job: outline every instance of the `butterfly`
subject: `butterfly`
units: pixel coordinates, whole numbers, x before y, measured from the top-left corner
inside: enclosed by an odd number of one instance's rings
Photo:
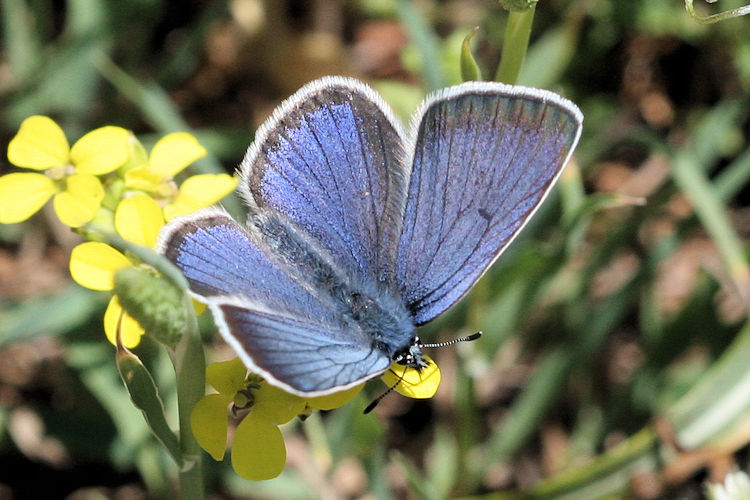
[[[394,361],[421,370],[426,364],[416,328],[436,318],[462,298],[521,231],[555,184],[579,139],[583,116],[573,103],[549,91],[485,82],[467,82],[429,95],[414,113],[408,133],[376,91],[355,79],[328,76],[306,85],[280,105],[258,131],[241,164],[239,191],[250,212],[243,226],[221,209],[213,208],[171,221],[162,231],[157,249],[185,274],[192,296],[208,305],[220,332],[249,368],[274,385],[298,396],[319,396],[348,389],[384,373]]]

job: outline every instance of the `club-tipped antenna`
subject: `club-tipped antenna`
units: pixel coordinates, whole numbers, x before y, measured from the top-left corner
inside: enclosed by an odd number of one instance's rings
[[[458,338],[453,339],[448,341],[437,343],[426,344],[422,343],[419,344],[420,347],[430,348],[443,347],[452,345],[457,343],[464,342],[473,341],[480,338],[482,335],[484,333],[480,331],[470,335]]]
[[[363,414],[367,414],[373,410],[377,406],[381,400],[389,394],[400,384],[403,379],[405,372],[405,370],[399,377],[397,381],[385,391],[377,397],[364,409]],[[391,371],[394,375],[396,373]]]
[[[401,381],[400,379],[392,386],[391,386],[385,391],[377,397],[364,409],[363,414],[367,414],[371,412],[379,403],[382,399],[392,392],[395,388]]]

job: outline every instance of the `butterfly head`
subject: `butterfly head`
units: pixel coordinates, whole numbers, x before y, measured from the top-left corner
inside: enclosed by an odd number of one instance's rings
[[[428,366],[429,362],[425,358],[422,351],[423,344],[416,335],[407,347],[396,353],[393,357],[393,361],[397,363],[420,371]]]

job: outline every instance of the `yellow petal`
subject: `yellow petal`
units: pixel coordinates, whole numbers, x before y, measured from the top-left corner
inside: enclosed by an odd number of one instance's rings
[[[227,446],[227,408],[230,401],[224,396],[220,394],[210,394],[199,400],[193,408],[190,419],[192,433],[199,445],[217,461],[222,460]]]
[[[148,161],[148,153],[138,139],[131,133],[129,137],[129,145],[128,160],[120,168],[121,173],[126,173],[132,169],[143,165],[147,165]]]
[[[149,161],[151,170],[159,173],[166,178],[171,178],[181,171],[193,162],[207,154],[205,149],[200,145],[195,137],[188,133],[182,132],[169,134],[158,141],[154,146],[151,152]]]
[[[8,160],[16,166],[39,170],[43,170],[68,164],[69,160],[69,144],[62,129],[51,119],[45,116],[32,116],[23,121],[18,132],[8,145]]]
[[[71,227],[79,227],[91,221],[96,215],[105,196],[105,192],[98,178],[88,174],[75,174],[66,178],[66,190],[56,195],[53,201],[53,205],[58,218],[65,224]]]
[[[110,301],[103,318],[105,334],[110,343],[116,346],[116,339],[118,324],[120,325],[121,331],[120,333],[122,345],[129,349],[136,347],[145,331],[138,322],[123,310],[118,298],[115,294]],[[122,316],[122,320],[120,324],[120,316]]]
[[[271,479],[278,476],[283,470],[286,459],[286,452],[281,432],[276,426],[271,424],[253,412],[248,415],[237,427],[232,446],[232,464],[236,473],[245,479],[257,481]]]
[[[238,357],[228,361],[212,363],[206,367],[206,379],[209,384],[220,393],[232,398],[238,390],[244,389],[244,382],[247,372],[246,367]]]
[[[128,241],[151,248],[155,246],[159,232],[164,223],[161,208],[155,200],[146,194],[140,194],[123,200],[119,203],[115,212],[114,222],[117,233]]]
[[[441,381],[441,373],[436,363],[428,357],[424,356],[429,365],[420,371],[397,363],[393,363],[390,368],[381,378],[386,385],[393,388],[399,393],[408,397],[419,399],[431,398],[436,393]]]
[[[307,404],[309,407],[321,410],[329,410],[343,406],[345,404],[355,397],[363,388],[364,384],[361,384],[350,389],[324,396],[307,399]]]
[[[125,164],[128,159],[130,150],[130,132],[124,128],[112,126],[106,126],[94,130],[81,137],[73,146],[70,151],[70,158],[76,169],[76,172],[95,175],[102,175],[113,171]]]
[[[162,189],[162,185],[165,181],[165,177],[159,173],[151,170],[148,164],[145,164],[129,170],[125,174],[125,184],[127,188],[137,190],[152,192],[158,192]]]
[[[0,223],[7,224],[20,222],[29,218],[41,208],[57,190],[55,183],[43,174],[31,173],[13,173],[0,177]]]
[[[196,315],[201,315],[206,309],[206,305],[193,299],[191,299],[195,312]]]
[[[169,221],[178,216],[186,215],[216,203],[236,188],[239,180],[227,174],[205,174],[192,176],[187,179],[181,184],[175,201],[164,208],[165,219]]]
[[[251,391],[255,399],[252,412],[273,424],[277,425],[281,425],[288,422],[301,413],[305,408],[306,403],[304,399],[298,396],[293,395],[271,385],[264,381],[261,384],[261,389]]]
[[[85,287],[96,290],[112,290],[114,286],[114,275],[119,269],[132,265],[130,261],[121,253],[107,244],[99,242],[85,242],[75,247],[71,253],[70,264],[70,273],[74,280]]]

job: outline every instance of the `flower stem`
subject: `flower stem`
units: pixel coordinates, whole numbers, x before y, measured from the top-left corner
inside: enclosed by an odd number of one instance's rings
[[[528,46],[535,9],[535,5],[528,9],[523,11],[510,11],[509,14],[505,32],[500,64],[496,73],[495,80],[501,82],[511,84],[516,84],[525,58]]]
[[[205,392],[205,357],[192,304],[189,297],[185,295],[184,304],[187,317],[185,333],[175,349],[170,352],[176,370],[180,443],[184,466],[179,475],[180,489],[180,497],[184,500],[203,500],[205,496],[201,460],[201,449],[194,437],[190,425],[190,414],[197,401],[203,397]]]
[[[710,24],[745,15],[750,14],[750,5],[747,5],[718,13],[716,14],[706,16],[702,16],[696,13],[693,4],[693,0],[685,0],[685,6],[687,11],[693,19],[702,24]]]

